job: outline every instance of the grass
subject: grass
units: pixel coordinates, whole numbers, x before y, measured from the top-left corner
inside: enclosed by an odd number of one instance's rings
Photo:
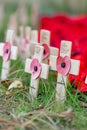
[[[0,83],[0,129],[4,129],[9,130],[9,129],[14,130],[12,129],[19,130],[36,130],[40,129],[45,130],[45,129],[56,130],[86,130],[87,126],[87,94],[85,93],[81,93],[77,91],[74,92],[73,90],[76,90],[74,86],[69,83],[66,90],[67,99],[65,103],[58,103],[55,101],[56,75],[53,75],[50,71],[48,80],[45,80],[41,79],[40,81],[37,99],[31,102],[30,99],[29,93],[30,75],[24,72],[24,66],[19,57],[18,57],[17,61],[12,61],[11,64],[11,68],[10,73],[8,79],[11,81],[15,79],[17,79],[21,80],[26,87],[27,88],[15,89],[8,94],[7,93],[7,86],[5,83],[4,85]],[[15,6],[11,6],[13,7],[8,11],[5,7],[6,12],[4,20],[3,25],[0,31],[0,41],[4,39],[5,35],[4,35],[7,28],[7,22],[9,19],[10,14],[15,11]],[[67,115],[66,111],[64,116],[63,113],[65,111],[72,108],[72,109]],[[0,68],[0,72],[1,74],[2,61],[1,57],[0,59],[0,63],[1,61]]]
[[[87,101],[87,98],[85,94],[77,92],[76,93],[72,93],[72,86],[69,84],[66,91],[67,91],[67,99],[65,103],[64,104],[55,102],[55,87],[56,82],[55,78],[53,79],[53,76],[49,74],[49,78],[48,81],[40,80],[38,95],[37,99],[36,99],[32,102],[30,101],[30,97],[28,92],[29,88],[30,75],[26,74],[22,69],[21,74],[22,75],[18,74],[21,72],[17,72],[15,77],[22,80],[23,83],[27,86],[26,89],[15,89],[8,95],[6,95],[7,89],[6,90],[5,86],[1,86],[0,91],[0,116],[4,118],[6,120],[17,120],[19,123],[19,128],[23,128],[27,129],[27,127],[32,127],[32,129],[34,129],[42,127],[42,129],[49,128],[54,130],[57,129],[77,129],[86,128],[87,116],[87,109],[81,105],[80,101],[81,98],[85,100],[82,101],[85,102]],[[71,116],[72,118],[72,112],[69,117],[67,114],[66,117],[63,117],[59,116],[60,114],[61,113],[71,107],[72,107],[73,113],[74,115],[72,120]],[[22,123],[20,127],[20,125],[21,121]],[[50,80],[51,78],[52,80]],[[10,79],[11,81],[11,78]]]

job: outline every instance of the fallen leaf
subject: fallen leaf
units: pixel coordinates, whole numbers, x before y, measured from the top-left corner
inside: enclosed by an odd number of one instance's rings
[[[12,80],[5,80],[1,81],[1,84],[7,88],[8,88],[8,87],[12,82]]]
[[[10,95],[10,92],[8,91],[7,90],[6,95]]]
[[[8,88],[8,90],[10,90],[14,88],[25,88],[25,87],[21,81],[17,80],[16,80],[12,82]]]

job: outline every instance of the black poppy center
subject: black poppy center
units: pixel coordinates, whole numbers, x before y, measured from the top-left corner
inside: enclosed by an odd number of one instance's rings
[[[38,67],[36,66],[34,66],[34,71],[37,71],[38,69]]]
[[[45,48],[43,53],[46,54]]]
[[[8,53],[9,51],[9,49],[5,49],[7,50],[4,52]]]
[[[61,65],[62,68],[65,68],[66,64],[65,62],[62,62]]]

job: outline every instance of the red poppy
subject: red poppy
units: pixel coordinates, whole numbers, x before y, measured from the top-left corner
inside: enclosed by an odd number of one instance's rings
[[[79,91],[82,92],[83,92],[87,91],[87,85],[84,80],[79,79],[77,82],[76,86],[77,86]],[[75,82],[76,84],[76,81]]]
[[[81,73],[81,74],[77,76],[69,75],[70,82],[74,84],[78,89],[80,92],[84,92],[87,91],[87,86],[86,81],[85,83],[87,73]]]
[[[31,63],[30,66],[30,70],[32,74],[33,79],[37,79],[40,75],[41,74],[42,66],[39,62],[38,59],[34,58]]]
[[[43,56],[43,60],[47,58],[50,54],[50,50],[47,44],[42,44],[42,45],[44,48]]]
[[[11,51],[11,46],[9,42],[6,42],[3,48],[3,59],[4,61],[8,61],[10,59]]]
[[[67,56],[64,57],[64,58],[60,56],[57,58],[56,67],[58,69],[56,70],[64,76],[68,74],[70,70],[71,64],[70,58]]]

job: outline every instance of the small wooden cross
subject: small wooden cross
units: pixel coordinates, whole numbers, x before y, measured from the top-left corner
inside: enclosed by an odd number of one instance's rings
[[[46,44],[47,44],[48,47],[50,52],[48,57],[46,59],[45,58],[43,62],[48,64],[48,60],[51,55],[59,56],[58,55],[58,48],[52,47],[50,45],[50,33],[51,35],[50,31],[42,29],[40,32],[40,41],[41,45]]]
[[[40,78],[48,79],[46,78],[48,78],[49,66],[50,65],[44,64],[42,62],[42,57],[44,48],[42,46],[36,45],[35,48],[34,57],[32,58],[36,58],[38,60],[42,67],[41,72],[38,78],[34,79],[33,80],[33,75],[32,73],[30,84],[30,88],[29,93],[31,97],[32,100],[37,97],[38,87]],[[31,73],[30,68],[31,63],[33,59],[31,60],[32,59],[27,59],[26,61],[25,68],[25,72],[30,73]],[[38,70],[38,67],[37,70],[36,69],[37,66],[35,64],[34,69],[34,71],[36,71]]]
[[[65,76],[64,76],[60,73],[58,73],[57,80],[56,95],[56,100],[59,101],[65,101],[66,97],[66,94],[65,89],[67,85],[68,78],[68,74]],[[71,55],[72,42],[66,41],[61,41],[60,54],[61,57],[65,57],[66,56],[70,57]],[[69,73],[74,75],[78,75],[79,74],[80,62],[79,60],[75,60],[71,59],[71,61],[70,59],[71,65]],[[57,56],[55,56],[51,55],[50,57],[50,61],[51,69],[57,71],[56,63],[57,61]]]
[[[12,46],[12,42],[13,42],[13,33],[14,31],[13,30],[9,30],[7,31],[7,36],[6,36],[6,43],[2,43],[0,44],[0,56],[2,56],[3,57],[3,65],[2,65],[1,80],[4,80],[7,79],[9,73],[9,70],[10,70],[10,60],[16,60],[17,59],[18,49],[16,46]],[[8,48],[6,50],[4,50],[4,47],[5,47],[6,43],[9,43],[10,45],[12,47],[10,48],[11,50],[8,50]],[[5,57],[9,52],[10,51],[10,55],[9,55],[9,58],[7,60],[4,60],[4,53],[5,53]],[[5,52],[4,51],[5,51]]]
[[[20,26],[19,30],[20,34],[20,35],[16,40],[17,45],[19,50],[19,54],[23,62],[24,60],[24,63],[27,56],[28,58],[29,53],[28,55],[29,51],[28,47],[29,49],[29,47],[31,35],[31,28],[28,26],[27,25],[24,29],[24,26]]]
[[[27,46],[29,45],[31,36],[31,28],[28,26],[25,27],[25,28],[22,26],[20,26],[20,33],[19,44],[19,48],[22,48],[22,53],[25,52],[25,54],[28,47]]]
[[[28,58],[32,58],[32,57],[34,54],[35,45],[37,44],[38,40],[38,31],[36,30],[31,30],[30,27],[26,27],[25,30],[25,36],[24,33],[24,29],[22,25],[20,28],[20,38],[18,46],[19,44],[19,50],[21,55],[20,55],[22,59],[22,61],[26,62],[25,61],[25,59]]]

